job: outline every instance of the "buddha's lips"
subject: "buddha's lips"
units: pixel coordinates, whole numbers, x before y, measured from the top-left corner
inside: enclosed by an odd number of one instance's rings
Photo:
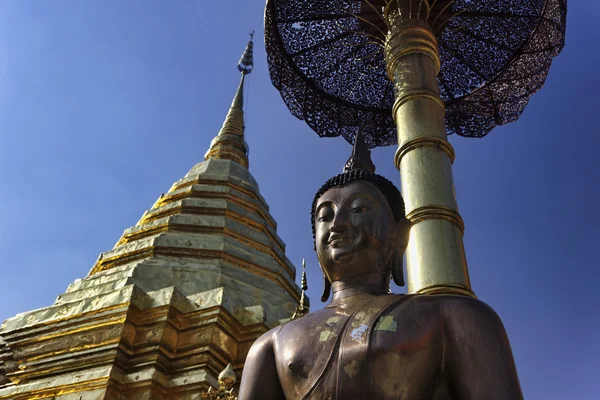
[[[351,240],[352,238],[351,236],[344,234],[340,234],[342,235],[332,235],[329,240],[328,243],[328,244],[333,245],[340,244]]]

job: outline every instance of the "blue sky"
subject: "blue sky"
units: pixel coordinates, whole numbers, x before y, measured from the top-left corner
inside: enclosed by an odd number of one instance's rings
[[[340,171],[351,149],[342,139],[319,139],[304,123],[291,116],[269,80],[262,38],[263,0],[228,3],[202,0],[176,2],[140,0],[68,1],[1,0],[0,5],[0,251],[0,321],[26,310],[47,306],[75,279],[86,276],[100,252],[110,249],[128,227],[202,157],[222,123],[238,81],[236,66],[250,30],[257,30],[255,70],[249,78],[246,134],[250,149],[250,168],[269,204],[290,259],[299,267],[302,256],[307,258],[312,307],[320,307],[321,276],[312,247],[309,210],[314,193],[326,179]],[[534,97],[518,122],[497,128],[486,139],[449,138],[457,151],[454,173],[459,206],[466,225],[465,242],[473,289],[499,313],[508,331],[526,399],[596,399],[600,397],[599,303],[598,299],[600,223],[599,212],[600,183],[598,120],[598,67],[600,60],[598,25],[600,5],[588,0],[570,1],[567,30],[567,46],[554,62],[544,88]],[[373,151],[378,172],[399,184],[399,175],[392,163],[393,147]]]

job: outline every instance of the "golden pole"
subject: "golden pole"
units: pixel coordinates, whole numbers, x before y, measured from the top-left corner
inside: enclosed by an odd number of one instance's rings
[[[406,205],[407,218],[413,223],[407,253],[407,280],[409,293],[450,293],[474,296],[470,284],[463,242],[464,224],[458,210],[454,188],[451,165],[454,160],[454,149],[447,140],[444,121],[445,105],[440,96],[437,81],[440,65],[437,40],[426,20],[419,18],[419,14],[429,15],[428,1],[420,1],[428,9],[415,13],[417,1],[390,2],[384,10],[389,32],[386,38],[385,51],[388,74],[395,87],[395,101],[393,113],[397,127],[398,149],[395,155],[395,164],[401,173],[402,192]]]

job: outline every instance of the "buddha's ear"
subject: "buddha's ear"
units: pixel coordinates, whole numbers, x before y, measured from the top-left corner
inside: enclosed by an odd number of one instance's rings
[[[398,247],[401,251],[402,255],[403,255],[407,247],[410,235],[410,231],[412,224],[410,220],[406,218],[404,218],[397,223],[397,239]]]
[[[391,261],[391,270],[394,283],[399,286],[404,286],[405,282],[403,268],[403,259],[404,253],[408,244],[411,222],[405,218],[397,223],[396,228],[396,242],[394,254]]]
[[[403,252],[397,250],[392,258],[392,262],[391,268],[392,276],[393,280],[396,285],[401,287],[405,285],[405,282],[403,270]]]
[[[323,274],[324,284],[323,293],[321,299],[322,302],[326,302],[328,299],[330,295],[331,289],[331,283],[325,274]]]

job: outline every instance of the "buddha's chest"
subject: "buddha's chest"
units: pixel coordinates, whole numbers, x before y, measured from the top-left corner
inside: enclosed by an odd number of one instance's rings
[[[350,399],[368,396],[379,399],[399,399],[434,398],[434,393],[439,382],[443,348],[440,330],[433,324],[418,323],[411,319],[402,319],[383,315],[369,326],[353,324],[346,316],[332,314],[324,318],[316,318],[292,329],[284,330],[279,338],[276,352],[278,372],[287,399]]]

